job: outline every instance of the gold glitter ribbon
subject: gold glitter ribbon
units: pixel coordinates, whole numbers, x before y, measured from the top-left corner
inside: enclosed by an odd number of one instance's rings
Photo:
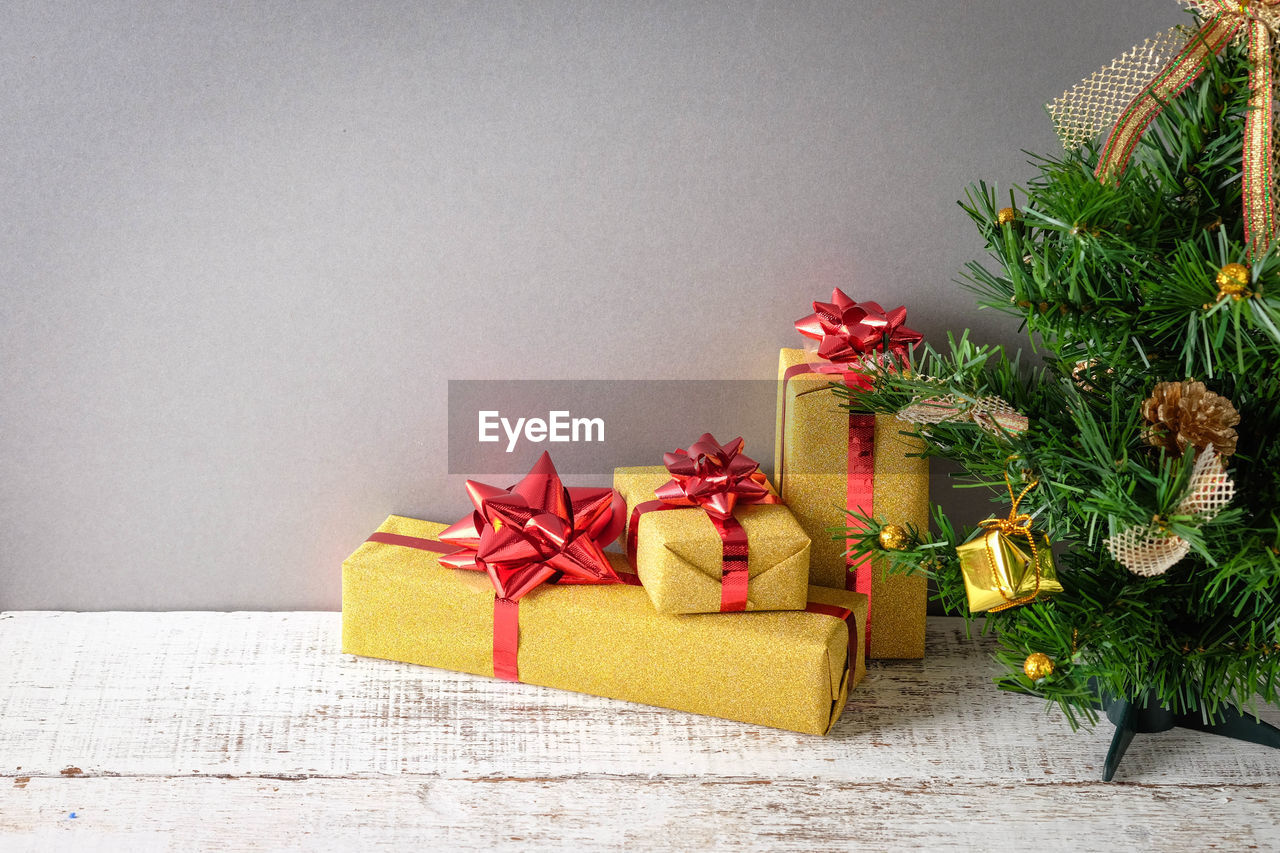
[[[1272,111],[1274,38],[1280,28],[1280,0],[1179,0],[1202,15],[1204,23],[1166,64],[1144,85],[1118,115],[1094,174],[1103,182],[1119,182],[1143,134],[1169,101],[1181,94],[1199,77],[1212,58],[1237,38],[1246,39],[1250,63],[1250,90],[1243,148],[1243,200],[1245,235],[1251,257],[1263,255],[1274,234],[1273,159],[1274,144]],[[1069,92],[1049,107],[1065,143],[1070,147],[1091,137],[1082,137],[1130,83],[1138,68],[1158,57],[1171,42],[1173,31],[1134,49]]]
[[[997,590],[1006,600],[1005,604],[990,608],[987,612],[997,612],[1032,602],[1037,598],[1040,592],[1042,576],[1035,538],[1031,531],[1032,515],[1018,512],[1020,501],[1039,483],[1038,479],[1034,479],[1015,497],[1011,480],[1006,472],[1005,477],[1011,501],[1010,514],[1005,518],[993,518],[982,521],[978,525],[985,530],[997,530],[1002,534],[1011,538],[1017,536],[1024,537],[1028,543],[1035,574],[1035,586],[1031,593],[1015,598],[1001,589]],[[999,577],[999,572],[995,571],[997,559],[989,542],[986,546],[988,559],[992,564],[993,576]]]
[[[1250,248],[1251,257],[1258,257],[1266,247],[1258,249],[1258,242],[1269,243],[1274,235],[1274,213],[1272,161],[1273,141],[1272,95],[1273,91],[1273,32],[1278,23],[1277,12],[1271,11],[1267,20],[1250,16],[1247,21],[1251,68],[1249,105],[1246,121],[1243,161],[1243,182],[1246,241]],[[1262,0],[1268,6],[1279,4],[1280,0]]]

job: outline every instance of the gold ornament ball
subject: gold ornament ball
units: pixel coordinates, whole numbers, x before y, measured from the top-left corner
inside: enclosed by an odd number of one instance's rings
[[[1023,669],[1027,677],[1034,682],[1053,674],[1055,668],[1052,659],[1043,653],[1037,652],[1031,654],[1025,659]]]
[[[895,524],[886,524],[881,529],[878,537],[881,547],[887,550],[905,550],[908,546],[908,533],[902,526]]]
[[[1216,277],[1216,283],[1219,289],[1218,299],[1229,297],[1237,300],[1249,293],[1248,288],[1251,281],[1251,274],[1249,268],[1239,263],[1229,263],[1220,269]]]
[[[1017,209],[1013,207],[1006,207],[999,210],[997,214],[997,223],[1001,225],[1013,223],[1017,221],[1019,217]]]

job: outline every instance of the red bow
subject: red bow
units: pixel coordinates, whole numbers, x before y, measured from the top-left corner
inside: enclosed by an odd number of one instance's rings
[[[748,599],[748,544],[746,532],[732,514],[736,504],[780,504],[780,498],[772,492],[756,461],[742,453],[743,438],[736,438],[727,445],[720,444],[707,432],[688,448],[664,454],[664,462],[673,479],[655,490],[656,500],[638,504],[633,508],[627,540],[627,552],[632,565],[636,564],[638,544],[638,525],[644,513],[690,507],[700,507],[707,513],[722,542],[721,591],[721,612],[745,611]]]
[[[622,582],[600,547],[618,538],[625,520],[625,504],[616,490],[599,488],[564,488],[548,454],[544,453],[525,477],[509,491],[469,480],[465,486],[475,509],[469,516],[443,530],[438,538],[461,549],[440,559],[440,563],[455,568],[487,571],[499,599],[516,601],[544,582],[604,584]]]
[[[876,302],[855,302],[837,287],[833,292],[831,303],[813,302],[814,313],[795,322],[796,329],[805,336],[819,341],[818,356],[833,362],[850,362],[860,360],[865,354],[886,351],[904,360],[909,346],[921,342],[923,335],[904,325],[907,309],[903,306],[887,312]]]
[[[771,494],[768,483],[757,462],[741,452],[744,443],[741,436],[724,445],[719,444],[711,434],[705,433],[687,449],[681,449],[664,454],[664,463],[674,479],[655,490],[655,495],[665,503],[687,506],[699,506],[714,518],[723,520],[731,517],[736,504],[766,503]]]

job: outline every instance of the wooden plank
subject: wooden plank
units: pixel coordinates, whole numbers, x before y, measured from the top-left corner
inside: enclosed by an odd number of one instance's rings
[[[32,778],[27,784],[0,787],[0,836],[6,849],[50,850],[331,849],[479,849],[629,849],[652,850],[753,849],[800,851],[858,848],[872,850],[1017,850],[1033,838],[1037,850],[1117,849],[1134,850],[1274,849],[1280,836],[1280,793],[1273,784],[1158,786],[1091,783],[885,782],[876,783],[593,777],[566,779],[398,777],[376,779],[148,778]]]
[[[0,655],[6,674],[0,688],[0,775],[55,778],[71,767],[81,775],[369,777],[407,773],[451,778],[633,776],[820,780],[824,784],[895,780],[1090,781],[1098,779],[1110,732],[1106,725],[1073,734],[1041,701],[998,692],[990,684],[989,644],[964,640],[959,620],[938,620],[930,625],[927,659],[915,662],[875,663],[831,737],[810,737],[625,703],[340,654],[338,613],[105,613],[87,614],[9,613],[0,618]],[[1138,738],[1120,774],[1130,781],[1211,784],[1280,781],[1280,752],[1204,735],[1175,732]]]

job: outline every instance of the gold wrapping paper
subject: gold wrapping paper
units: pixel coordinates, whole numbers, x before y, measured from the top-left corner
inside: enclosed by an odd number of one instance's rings
[[[522,599],[519,606],[519,672],[525,682],[807,733],[824,735],[839,717],[850,690],[865,674],[860,641],[853,662],[848,661],[848,628],[843,620],[805,611],[672,616],[656,613],[642,587],[619,585],[542,586]],[[400,546],[366,542],[343,565],[342,650],[347,653],[492,676],[493,591],[484,573],[440,567],[437,553]],[[810,600],[853,610],[860,638],[865,616],[865,595],[814,588]],[[392,515],[378,531],[434,539],[445,525]],[[629,571],[623,556],[609,554],[619,572]]]
[[[635,568],[657,611],[664,613],[717,613],[721,606],[722,541],[707,513],[699,507],[646,512],[639,525]],[[810,540],[786,506],[757,504],[736,507],[733,514],[746,532],[748,540],[747,610],[803,610],[808,599]],[[633,508],[640,503],[655,500],[654,490],[672,479],[663,465],[615,468],[614,485],[626,501],[628,531]],[[625,549],[628,534],[625,530],[621,541]]]
[[[809,583],[844,590],[847,576],[846,545],[835,531],[849,526],[846,513],[848,413],[828,387],[838,376],[812,373],[798,375],[784,385],[782,375],[791,366],[820,360],[815,354],[797,348],[783,348],[780,354],[774,472],[783,471],[779,486],[783,499],[811,540]],[[921,443],[899,433],[912,430],[912,425],[888,416],[878,415],[875,430],[873,515],[887,522],[927,530],[929,521],[928,460],[906,455],[923,451]],[[923,658],[927,583],[922,575],[887,574],[887,560],[875,559],[870,602],[871,637],[867,657],[876,659]],[[786,406],[785,430],[782,420],[784,402]]]
[[[970,610],[975,613],[991,610],[1033,593],[1037,590],[1036,572],[1029,545],[1023,537],[1009,536],[998,530],[992,529],[957,547]],[[1063,588],[1057,580],[1048,536],[1041,534],[1036,536],[1035,558],[1039,565],[1040,576],[1038,590],[1043,595],[1061,592]]]

